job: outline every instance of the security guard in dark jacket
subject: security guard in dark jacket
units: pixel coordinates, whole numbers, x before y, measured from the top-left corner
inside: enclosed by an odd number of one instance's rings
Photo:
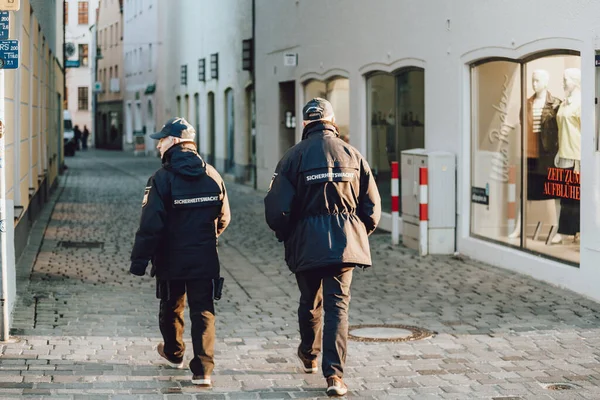
[[[230,210],[225,186],[219,173],[199,156],[194,143],[195,133],[194,128],[182,118],[173,118],[166,123],[160,132],[150,135],[154,139],[159,139],[158,146],[162,159],[162,166],[148,181],[143,198],[141,220],[132,251],[130,273],[144,276],[149,260],[153,260],[151,274],[157,278],[157,295],[160,299],[159,323],[164,342],[158,345],[158,353],[174,367],[182,368],[185,346],[182,338],[184,326],[183,312],[187,293],[191,321],[194,356],[190,363],[190,368],[193,374],[192,383],[211,387],[211,376],[214,366],[214,348],[215,334],[213,292],[215,282],[219,282],[220,268],[217,250],[217,240],[230,222]]]
[[[344,395],[348,390],[342,379],[345,360],[348,329],[348,312],[352,275],[354,266],[371,267],[371,259],[368,237],[377,227],[381,212],[380,198],[377,187],[367,162],[356,149],[339,138],[332,106],[327,100],[316,98],[308,102],[303,109],[304,129],[301,142],[289,149],[277,166],[265,202],[266,221],[279,240],[285,242],[285,258],[290,270],[295,273],[301,294],[298,312],[301,340],[297,353],[305,373],[317,372],[317,356],[321,349],[321,315],[324,307],[325,317],[322,343],[323,347],[322,367],[329,395]]]

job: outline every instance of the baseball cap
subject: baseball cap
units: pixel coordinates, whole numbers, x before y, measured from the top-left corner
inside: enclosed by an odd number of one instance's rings
[[[150,135],[151,139],[161,139],[166,137],[171,136],[183,139],[194,139],[196,135],[195,130],[192,125],[187,122],[184,118],[178,117],[174,117],[176,118],[169,119],[162,128],[161,131]]]
[[[308,121],[312,121],[324,119],[329,117],[334,116],[333,108],[330,102],[325,99],[321,98],[314,98],[304,105],[303,112],[303,120]]]

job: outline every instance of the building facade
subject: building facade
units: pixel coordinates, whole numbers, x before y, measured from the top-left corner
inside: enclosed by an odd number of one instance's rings
[[[170,60],[159,64],[159,85],[157,89],[160,99],[160,123],[173,116],[182,116],[195,126],[198,133],[198,143],[199,151],[205,159],[223,173],[230,176],[239,182],[250,183],[254,181],[254,154],[253,150],[254,124],[253,112],[254,90],[252,79],[252,2],[243,0],[225,0],[218,2],[206,0],[177,0],[160,15],[164,41],[161,47],[162,59]]]
[[[9,309],[12,310],[14,294],[15,261],[19,259],[27,243],[30,230],[58,181],[58,176],[63,164],[62,114],[64,75],[63,64],[63,3],[57,0],[21,0],[19,12],[9,12],[9,38],[19,40],[19,69],[4,70],[4,114],[6,195],[8,216],[14,215],[14,224],[7,225],[8,242],[9,300]]]
[[[165,52],[164,37],[159,34],[159,19],[168,4],[155,0],[124,0],[123,9],[124,30],[123,35],[124,103],[124,136],[123,141],[125,150],[134,150],[139,154],[156,155],[154,141],[147,135],[154,132],[158,123],[157,112],[158,68],[159,52]]]
[[[94,146],[95,134],[92,123],[91,107],[92,103],[92,71],[93,53],[91,52],[93,39],[90,29],[95,23],[98,0],[65,0],[64,4],[65,10],[65,52],[66,82],[65,109],[69,110],[73,122],[73,126],[77,126],[82,132],[85,126],[91,132],[87,143]]]
[[[124,142],[123,135],[123,100],[124,96],[123,61],[123,5],[122,0],[99,0],[98,17],[95,28],[96,35],[95,70],[95,85],[94,89],[95,101],[95,117],[96,147],[107,149],[123,149]]]
[[[501,2],[454,1],[442,4],[417,0],[377,0],[366,7],[358,0],[331,0],[317,11],[309,2],[279,2],[256,0],[256,70],[257,180],[259,189],[267,189],[278,159],[301,137],[301,123],[294,123],[304,103],[315,95],[331,99],[341,133],[368,158],[382,195],[384,214],[381,227],[391,228],[391,162],[400,160],[402,150],[448,151],[456,156],[456,195],[446,200],[456,204],[456,227],[455,250],[470,257],[519,272],[600,299],[595,283],[600,277],[596,264],[600,251],[600,212],[597,204],[600,193],[600,159],[595,102],[598,79],[594,59],[600,52],[600,3],[551,0],[544,2],[545,18],[531,18],[539,13],[540,3],[512,0]],[[406,183],[401,181],[400,196],[413,196],[402,191]]]

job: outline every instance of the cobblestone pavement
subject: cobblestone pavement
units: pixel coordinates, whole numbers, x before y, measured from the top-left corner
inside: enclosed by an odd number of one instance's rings
[[[153,279],[128,275],[128,258],[138,221],[143,190],[148,177],[158,166],[158,159],[137,157],[115,152],[88,151],[67,160],[69,169],[33,231],[29,247],[19,264],[19,298],[12,327],[16,342],[0,345],[0,399],[10,397],[88,399],[284,399],[325,397],[323,377],[300,373],[294,356],[299,340],[295,315],[298,293],[294,279],[283,263],[283,250],[265,225],[262,209],[262,193],[229,182],[233,222],[221,239],[219,248],[226,284],[223,299],[217,303],[217,349],[213,389],[200,389],[190,384],[190,372],[163,367],[155,349],[161,339],[157,325],[157,304]],[[391,246],[388,234],[375,234],[372,238],[374,268],[354,273],[350,324],[402,324],[434,330],[436,335],[419,341],[374,343],[350,341],[346,379],[350,388],[349,399],[600,399],[600,305],[577,295],[516,274],[471,261],[439,256],[420,258],[412,250]],[[66,242],[96,242],[97,248],[65,247]],[[572,390],[553,391],[546,386],[557,383],[571,384]]]

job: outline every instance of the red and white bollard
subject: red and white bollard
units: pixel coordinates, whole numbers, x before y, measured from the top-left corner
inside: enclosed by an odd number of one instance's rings
[[[399,227],[399,169],[398,162],[393,161],[395,162],[391,162],[391,196],[392,204],[391,202],[392,218],[392,244],[396,245],[399,244],[399,238],[400,236]]]
[[[419,238],[419,253],[423,256],[428,254],[428,167],[420,167],[419,170]]]

